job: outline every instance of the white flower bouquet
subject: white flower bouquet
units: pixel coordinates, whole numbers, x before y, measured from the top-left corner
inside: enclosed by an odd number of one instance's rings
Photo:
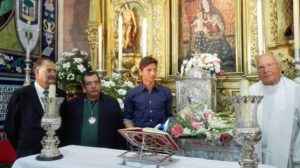
[[[92,69],[90,64],[89,63],[88,53],[85,51],[81,51],[76,48],[74,48],[69,51],[62,53],[62,55],[59,59],[56,64],[57,73],[57,77],[58,81],[64,85],[71,84],[79,84],[81,81],[83,73],[87,71],[91,71]]]
[[[202,70],[207,71],[210,73],[211,77],[213,77],[218,73],[220,72],[220,64],[221,60],[217,57],[217,54],[212,54],[206,53],[200,54],[202,53],[195,53],[193,57],[192,58],[188,60],[184,60],[181,66],[181,70],[180,75],[183,76],[187,75],[188,74],[195,69],[198,68]]]
[[[121,79],[121,75],[116,73],[113,73],[111,77],[107,80],[101,80],[101,91],[106,94],[111,96],[117,99],[120,105],[121,109],[124,109],[124,102],[125,94],[134,87],[134,84],[132,82],[128,81],[124,81]]]

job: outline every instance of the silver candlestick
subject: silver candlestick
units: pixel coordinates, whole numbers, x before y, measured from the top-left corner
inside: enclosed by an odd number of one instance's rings
[[[241,157],[239,161],[241,168],[258,168],[259,159],[255,151],[254,145],[258,143],[261,139],[262,133],[257,121],[257,105],[262,101],[263,96],[233,96],[229,98],[233,105],[235,110],[236,118],[236,124],[233,133],[235,140],[242,145],[242,150]]]
[[[42,97],[42,99],[44,106],[44,114],[41,121],[41,125],[44,130],[46,130],[46,136],[44,136],[41,142],[43,147],[40,154],[35,158],[38,160],[45,161],[61,159],[64,156],[60,154],[58,147],[59,142],[60,143],[59,139],[56,135],[55,137],[55,132],[61,125],[61,118],[59,114],[59,112],[60,106],[64,99],[65,98],[51,97]],[[55,103],[53,107],[56,109],[52,110],[51,109],[51,104],[52,104]]]

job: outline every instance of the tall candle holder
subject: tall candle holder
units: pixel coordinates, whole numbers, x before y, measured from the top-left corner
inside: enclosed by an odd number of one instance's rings
[[[46,131],[46,136],[44,136],[41,142],[41,143],[43,147],[40,154],[35,158],[38,160],[43,161],[47,161],[60,159],[64,156],[59,152],[58,145],[60,142],[59,137],[55,136],[55,132],[61,125],[61,118],[59,114],[60,105],[64,100],[64,98],[52,97],[42,97],[42,101],[44,105],[44,114],[42,118],[41,123],[42,128]],[[50,104],[54,103],[55,102],[55,106],[52,110]]]
[[[257,105],[262,101],[263,96],[254,96],[234,96],[230,97],[230,100],[233,104],[235,110],[236,118],[236,124],[233,133],[235,140],[242,145],[242,150],[241,157],[239,161],[241,168],[258,168],[259,159],[255,151],[254,145],[258,143],[261,139],[262,133],[257,121]]]

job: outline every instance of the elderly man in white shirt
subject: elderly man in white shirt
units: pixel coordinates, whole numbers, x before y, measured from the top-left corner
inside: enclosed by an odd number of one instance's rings
[[[261,159],[262,163],[275,166],[279,168],[293,168],[300,167],[300,139],[299,135],[300,121],[300,85],[297,83],[285,77],[281,73],[282,71],[281,66],[277,58],[272,55],[268,54],[257,57],[256,61],[257,65],[257,70],[260,80],[252,85],[250,87],[250,95],[263,95],[264,97],[258,107],[258,122],[262,130],[262,140],[256,147],[257,152]]]

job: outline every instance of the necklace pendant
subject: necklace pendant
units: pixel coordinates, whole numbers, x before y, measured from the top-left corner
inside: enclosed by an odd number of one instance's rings
[[[89,116],[88,122],[91,124],[95,124],[96,120],[96,118],[92,116],[90,118]]]

